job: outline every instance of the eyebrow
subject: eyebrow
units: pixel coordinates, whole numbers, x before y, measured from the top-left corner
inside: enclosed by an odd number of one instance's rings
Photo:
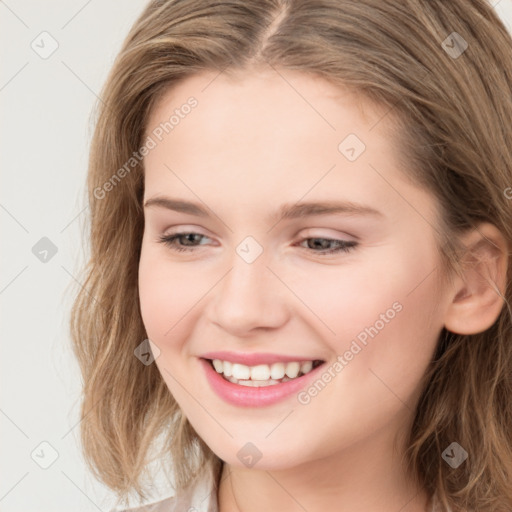
[[[313,202],[291,203],[283,204],[280,209],[270,215],[269,220],[271,221],[293,219],[309,216],[320,215],[341,214],[352,215],[369,215],[382,218],[385,217],[383,213],[369,206],[349,201],[327,201],[325,202]],[[210,215],[206,208],[197,203],[173,198],[159,196],[149,199],[144,204],[144,208],[156,206],[183,213],[203,217],[209,217]]]

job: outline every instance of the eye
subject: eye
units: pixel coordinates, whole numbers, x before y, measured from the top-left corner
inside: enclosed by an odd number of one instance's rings
[[[358,244],[357,242],[326,238],[316,237],[309,237],[301,240],[299,243],[308,242],[306,249],[318,254],[323,255],[332,254],[342,252],[349,252],[355,249]],[[169,235],[165,235],[158,238],[158,241],[165,244],[173,250],[180,252],[187,251],[193,251],[198,245],[194,242],[198,242],[207,237],[199,233],[191,232],[182,232]],[[335,248],[327,248],[334,243]]]
[[[190,232],[183,232],[170,235],[165,235],[158,238],[158,241],[165,244],[173,250],[180,252],[183,251],[193,251],[196,246],[193,242],[194,242],[194,237],[205,238],[209,238],[204,235],[198,233]],[[183,240],[187,240],[185,246],[177,244]],[[192,245],[188,245],[190,241]]]
[[[306,247],[319,255],[325,255],[342,252],[349,252],[355,249],[358,244],[357,242],[326,238],[316,237],[308,237],[310,238],[305,238],[299,243],[308,242],[307,246],[311,246],[322,249],[319,251],[314,250],[310,247]],[[325,248],[331,244],[336,244],[336,246],[330,249]],[[313,244],[309,243],[309,241],[313,241]]]

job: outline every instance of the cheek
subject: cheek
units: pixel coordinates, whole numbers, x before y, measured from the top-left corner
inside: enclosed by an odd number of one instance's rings
[[[422,378],[433,356],[443,323],[440,315],[435,313],[438,299],[434,281],[434,274],[422,281],[433,268],[418,261],[410,261],[407,265],[403,264],[391,269],[386,279],[378,281],[383,290],[366,308],[367,313],[362,317],[359,313],[359,330],[349,339],[363,339],[365,343],[358,343],[362,349],[354,359],[358,361],[349,371],[361,384],[361,395],[371,396],[383,401],[395,402],[397,406],[407,403],[412,407]],[[352,311],[354,318],[357,314],[357,307],[365,311],[364,305],[360,302]],[[389,309],[394,304],[398,307]]]
[[[172,310],[172,306],[169,302],[171,291],[175,287],[169,285],[162,273],[161,266],[153,263],[150,257],[143,251],[139,265],[139,292],[141,315],[149,338],[157,342],[163,338],[165,334],[171,326],[171,319],[169,314]]]
[[[307,313],[326,343],[339,355],[347,354],[348,365],[366,371],[370,368],[382,368],[394,379],[400,376],[397,369],[408,374],[414,371],[420,376],[433,352],[443,324],[440,314],[436,312],[436,305],[439,299],[434,284],[436,273],[431,271],[436,267],[435,254],[426,248],[411,253],[411,246],[403,247],[390,247],[388,251],[380,251],[375,261],[359,264],[347,262],[347,265],[318,267],[314,273],[310,270],[291,273],[284,279],[314,315]]]
[[[199,321],[201,310],[200,301],[216,281],[192,269],[194,264],[180,263],[166,261],[165,255],[160,249],[147,246],[143,243],[139,267],[138,279],[141,315],[148,337],[158,345],[163,354],[180,349],[190,333],[191,326]],[[211,279],[212,283],[208,284]]]
[[[155,363],[170,392],[183,410],[190,414],[190,397],[179,383],[187,382],[187,389],[191,388],[188,378],[189,368],[184,358],[187,349],[186,340],[190,337],[191,325],[198,321],[198,307],[194,307],[206,291],[198,279],[194,281],[196,273],[186,272],[180,264],[167,264],[162,259],[162,253],[143,244],[139,266],[139,293],[141,314],[148,338],[157,346],[160,352]],[[202,390],[194,390],[194,396],[201,397]]]
[[[337,362],[330,366],[330,375],[324,375],[327,385],[315,384],[301,396],[302,403],[311,402],[303,410],[311,417],[325,417],[326,404],[336,404],[336,409],[325,422],[324,429],[340,432],[340,426],[346,419],[346,438],[356,438],[390,421],[394,416],[414,409],[421,380],[433,354],[442,323],[435,313],[436,298],[433,275],[416,286],[432,269],[427,261],[412,258],[407,261],[395,259],[394,265],[369,265],[364,272],[341,272],[330,278],[316,276],[314,289],[305,286],[312,283],[312,277],[300,290],[303,299],[337,335],[326,335],[324,340],[337,355]],[[357,429],[352,429],[351,425],[358,425]]]

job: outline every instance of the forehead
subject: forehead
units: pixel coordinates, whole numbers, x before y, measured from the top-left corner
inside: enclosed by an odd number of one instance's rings
[[[156,132],[158,147],[150,153],[146,161],[172,147],[173,153],[183,153],[182,149],[197,148],[195,155],[187,151],[189,159],[222,152],[240,153],[237,148],[256,153],[267,159],[281,151],[287,151],[289,161],[308,150],[310,158],[314,153],[339,156],[339,143],[349,136],[362,147],[382,152],[384,148],[390,153],[391,137],[385,110],[339,86],[333,84],[318,76],[301,72],[268,68],[250,72],[217,73],[210,71],[204,71],[186,78],[163,93],[153,107],[146,127],[146,136]],[[190,101],[196,102],[193,108],[188,105]]]
[[[253,120],[256,112],[262,117],[273,118],[274,123],[284,113],[289,114],[281,119],[284,123],[291,113],[306,120],[310,118],[311,128],[320,127],[333,131],[343,128],[343,121],[332,111],[333,103],[345,111],[345,118],[349,114],[354,114],[346,121],[356,130],[359,121],[373,130],[379,123],[384,133],[388,132],[391,120],[390,109],[348,89],[340,84],[335,84],[316,74],[299,71],[261,67],[250,71],[230,70],[220,72],[205,70],[187,77],[162,92],[153,107],[146,128],[146,132],[163,120],[168,119],[167,115],[186,103],[191,96],[197,99],[201,110],[219,114],[210,124],[215,125],[236,112],[242,116],[248,112]]]
[[[399,196],[413,192],[401,172],[391,120],[387,110],[317,76],[295,71],[271,70],[233,74],[206,72],[188,77],[167,91],[153,107],[146,130],[146,135],[155,138],[154,131],[160,129],[161,139],[145,158],[146,196],[179,189],[188,198],[207,192],[232,204],[241,203],[274,203],[278,194],[285,197],[281,202],[305,199],[314,200],[316,195],[329,199],[341,198],[378,206],[392,203],[396,215],[400,214]],[[191,97],[196,106],[185,108]]]

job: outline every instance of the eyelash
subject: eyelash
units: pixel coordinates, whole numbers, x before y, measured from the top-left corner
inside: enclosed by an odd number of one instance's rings
[[[301,240],[300,243],[309,240],[326,240],[332,242],[336,242],[339,244],[339,248],[334,249],[319,251],[310,250],[319,255],[326,255],[343,252],[347,253],[355,249],[358,244],[357,242],[340,240],[320,237],[308,237]],[[182,232],[169,235],[163,235],[158,238],[158,242],[163,243],[173,250],[179,252],[187,252],[194,251],[196,246],[185,248],[176,244],[176,240],[187,235],[198,235],[207,238],[206,236],[199,233],[191,232]]]

